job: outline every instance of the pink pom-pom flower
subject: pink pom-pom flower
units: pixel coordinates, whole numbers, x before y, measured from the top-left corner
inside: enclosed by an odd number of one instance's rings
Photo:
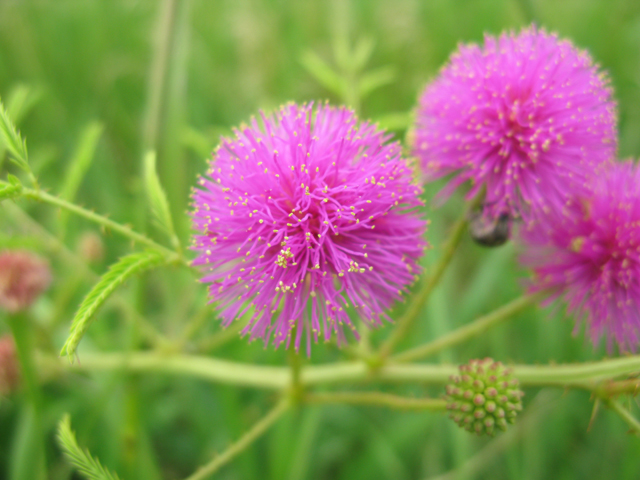
[[[521,260],[535,271],[533,290],[548,290],[556,297],[562,296],[568,305],[568,312],[576,315],[577,319],[586,321],[591,339],[595,343],[606,334],[609,351],[615,339],[623,351],[636,349],[640,338],[640,168],[629,161],[613,166],[607,174],[595,179],[590,191],[579,195],[569,202],[561,212],[550,213],[539,224],[531,224],[520,233],[526,247]]]
[[[294,345],[297,350],[304,334],[310,354],[311,338],[329,340],[334,332],[340,345],[345,341],[344,325],[355,331],[355,325],[346,313],[351,309],[370,326],[380,324],[385,310],[398,300],[420,271],[417,262],[427,244],[423,239],[426,223],[419,214],[421,188],[412,182],[412,170],[402,156],[400,144],[387,142],[389,136],[371,124],[358,122],[353,112],[343,107],[287,104],[272,116],[262,116],[235,130],[235,138],[225,138],[215,152],[207,175],[201,178],[193,196],[194,247],[199,253],[194,263],[206,272],[202,281],[208,284],[211,299],[217,302],[224,326],[250,312],[248,323],[242,332],[252,339],[261,338],[267,344],[272,336],[276,347],[284,342],[288,347],[295,331]]]
[[[587,52],[579,50],[568,41],[531,26],[518,33],[504,33],[498,38],[487,35],[483,45],[461,45],[435,79],[425,89],[419,101],[412,153],[419,158],[425,180],[429,181],[451,174],[452,178],[442,194],[446,196],[468,180],[472,185],[467,198],[474,198],[482,189],[486,189],[485,206],[493,218],[505,213],[514,218],[532,219],[538,212],[562,208],[568,192],[581,188],[590,177],[614,158],[616,149],[616,108],[607,76],[595,65]]]

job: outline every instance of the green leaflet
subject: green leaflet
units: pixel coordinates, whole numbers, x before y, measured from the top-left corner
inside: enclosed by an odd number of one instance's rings
[[[6,147],[11,154],[12,161],[20,168],[26,172],[31,172],[28,162],[28,157],[26,144],[20,135],[11,119],[10,119],[3,103],[0,100],[0,131]]]
[[[104,129],[103,125],[98,122],[90,122],[83,130],[67,171],[60,193],[61,197],[68,201],[73,202],[77,192],[89,168],[94,157],[101,136]],[[69,216],[69,212],[63,210],[60,215],[60,228],[61,232],[65,232]]]
[[[65,414],[58,425],[57,436],[58,441],[66,456],[70,462],[78,471],[82,475],[90,480],[119,480],[118,476],[102,466],[98,459],[93,458],[89,452],[78,445],[75,435],[71,428],[70,419],[69,415]]]
[[[6,199],[14,198],[20,196],[22,189],[22,185],[8,184],[0,185],[0,202]]]
[[[8,173],[7,178],[8,182],[0,181],[0,202],[6,199],[14,198],[20,196],[22,192],[22,185],[19,179],[13,175],[9,174]]]
[[[119,285],[132,276],[159,265],[166,261],[165,256],[154,250],[146,250],[125,256],[112,265],[106,273],[87,295],[81,304],[75,316],[70,330],[70,334],[61,351],[61,355],[66,355],[72,360],[78,345],[89,326],[95,313]]]
[[[61,197],[69,201],[73,201],[77,191],[93,159],[96,149],[104,128],[102,124],[98,122],[91,122],[83,130],[73,156],[71,159],[60,193]]]
[[[157,227],[164,232],[175,242],[176,237],[169,206],[165,192],[162,187],[156,169],[156,155],[154,151],[149,151],[145,154],[144,161],[144,180],[146,193],[155,222]]]
[[[340,98],[344,98],[348,89],[347,80],[341,75],[335,72],[324,60],[311,50],[307,50],[300,59],[300,62],[310,75],[311,75],[325,88]]]

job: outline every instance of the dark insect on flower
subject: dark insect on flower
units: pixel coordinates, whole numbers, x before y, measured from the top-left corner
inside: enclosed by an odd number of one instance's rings
[[[495,247],[503,245],[510,239],[511,233],[512,217],[506,212],[501,213],[496,216],[492,216],[487,214],[481,210],[471,211],[468,218],[469,224],[469,229],[471,236],[476,243],[488,247]]]

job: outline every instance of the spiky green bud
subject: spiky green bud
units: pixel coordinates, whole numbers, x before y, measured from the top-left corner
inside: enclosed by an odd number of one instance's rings
[[[505,431],[509,423],[514,423],[518,412],[522,410],[522,403],[521,399],[524,394],[519,388],[519,381],[512,376],[512,372],[501,363],[489,358],[482,360],[473,359],[467,364],[459,366],[460,376],[451,376],[451,383],[446,386],[446,394],[447,408],[450,412],[449,417],[466,430],[481,435],[485,434],[493,436],[496,428]]]

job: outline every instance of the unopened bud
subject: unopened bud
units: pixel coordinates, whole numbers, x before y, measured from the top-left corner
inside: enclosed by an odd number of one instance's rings
[[[22,250],[5,250],[0,253],[0,307],[12,313],[24,310],[29,307],[48,286],[51,282],[51,273],[47,261],[30,252]]]
[[[486,434],[493,436],[496,428],[506,430],[508,423],[514,423],[518,412],[522,410],[522,404],[521,399],[524,394],[518,387],[519,381],[511,376],[511,371],[499,362],[494,362],[490,357],[483,360],[472,360],[467,364],[459,367],[461,375],[451,377],[451,383],[446,386],[446,392],[447,408],[450,412],[450,417],[460,426],[479,435]]]

